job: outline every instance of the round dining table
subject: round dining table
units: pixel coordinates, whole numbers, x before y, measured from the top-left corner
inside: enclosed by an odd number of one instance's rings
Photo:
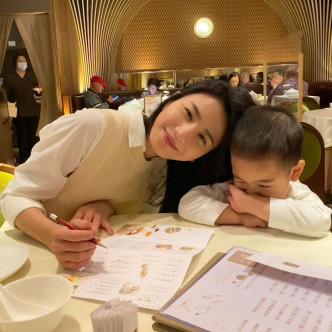
[[[325,267],[332,268],[332,234],[320,239],[300,236],[268,228],[250,228],[242,226],[226,225],[215,227],[197,224],[184,220],[177,214],[143,214],[139,215],[118,215],[110,218],[110,223],[115,231],[125,224],[130,223],[144,224],[148,223],[173,225],[183,227],[197,227],[213,229],[213,234],[206,248],[193,258],[185,278],[184,283],[189,280],[218,252],[226,252],[234,246],[238,246],[319,265]],[[0,241],[18,242],[25,245],[29,251],[29,257],[22,267],[14,274],[1,282],[5,285],[20,278],[36,275],[52,275],[64,273],[64,269],[60,266],[52,252],[43,245],[17,229],[13,228],[6,223],[0,228]],[[103,302],[72,297],[65,307],[64,318],[54,331],[59,332],[93,332],[90,313],[100,306]],[[152,317],[156,311],[138,308],[138,331],[143,332],[153,331],[152,326],[153,322]],[[101,239],[106,238],[106,234],[102,232]]]

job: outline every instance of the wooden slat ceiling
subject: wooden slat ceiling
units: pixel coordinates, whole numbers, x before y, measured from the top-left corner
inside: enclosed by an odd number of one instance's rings
[[[108,81],[114,79],[115,58],[118,46],[127,25],[133,17],[150,0],[70,0],[75,19],[83,58],[85,65],[85,71],[88,77],[95,73],[104,73],[104,78]],[[285,25],[290,33],[299,33],[302,41],[302,50],[305,55],[305,77],[311,81],[329,80],[331,75],[332,47],[331,0],[264,0],[277,14]],[[319,70],[309,65],[318,61],[322,63]],[[108,62],[108,70],[102,67]],[[160,11],[163,7],[163,2],[160,2]]]
[[[146,4],[149,0],[70,0],[71,5],[76,25],[85,72],[88,86],[88,79],[94,75],[103,73],[103,77],[106,82],[112,82],[112,72],[114,73],[115,54],[125,28],[131,19],[140,8]],[[108,68],[103,67],[107,64]]]

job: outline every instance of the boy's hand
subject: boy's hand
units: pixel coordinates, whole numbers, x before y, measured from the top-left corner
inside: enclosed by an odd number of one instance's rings
[[[248,205],[250,205],[250,197],[247,193],[233,185],[229,185],[230,192],[228,196],[227,197],[231,205],[232,209],[238,213],[248,213]]]
[[[264,221],[268,222],[269,218],[270,210],[270,198],[254,194],[249,194],[233,185],[229,185],[230,190],[230,194],[228,196],[229,203],[231,204],[232,209],[238,213],[248,213],[257,217]]]

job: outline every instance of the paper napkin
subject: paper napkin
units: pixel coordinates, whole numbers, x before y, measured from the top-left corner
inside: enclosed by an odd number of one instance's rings
[[[138,317],[137,306],[130,301],[124,301],[117,298],[105,303],[99,307],[90,314],[94,332],[137,332],[138,322]]]

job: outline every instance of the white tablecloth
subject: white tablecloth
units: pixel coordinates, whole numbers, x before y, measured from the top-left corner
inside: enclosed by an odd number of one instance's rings
[[[120,112],[124,112],[129,113],[137,110],[143,112],[144,108],[144,105],[140,103],[136,103],[134,104],[124,104],[120,106],[119,105],[118,111]]]
[[[214,233],[205,250],[194,257],[185,279],[185,283],[189,280],[218,252],[225,252],[234,246],[244,247],[306,262],[332,268],[331,254],[332,250],[332,233],[321,239],[303,237],[268,228],[264,229],[239,226],[226,226],[213,227]],[[0,241],[17,241],[26,245],[29,249],[29,259],[19,271],[3,281],[4,285],[24,277],[34,275],[64,273],[64,269],[60,267],[55,257],[45,246],[34,240],[20,231],[5,224],[0,230]],[[64,310],[65,316],[54,332],[93,332],[90,313],[102,304],[102,302],[75,298],[71,298]],[[140,215],[120,215],[109,218],[113,228],[116,230],[124,224],[129,222],[136,223],[146,223],[171,224],[176,226],[211,228],[211,226],[199,225],[183,220],[176,214],[172,215],[168,214],[145,214]],[[156,311],[138,308],[138,332],[153,332],[152,323],[152,316]],[[172,221],[167,217],[172,216]],[[107,235],[103,233],[102,238]]]
[[[310,124],[316,128],[320,133],[324,141],[325,149],[325,189],[332,193],[332,109],[321,109],[308,112],[304,112],[303,115],[302,121]]]
[[[272,97],[271,105],[274,106],[278,105],[285,102],[289,102],[298,101],[298,96],[295,97],[287,96],[287,94],[283,95],[276,95]],[[320,96],[307,96],[313,98],[318,102],[318,106],[320,103]]]

